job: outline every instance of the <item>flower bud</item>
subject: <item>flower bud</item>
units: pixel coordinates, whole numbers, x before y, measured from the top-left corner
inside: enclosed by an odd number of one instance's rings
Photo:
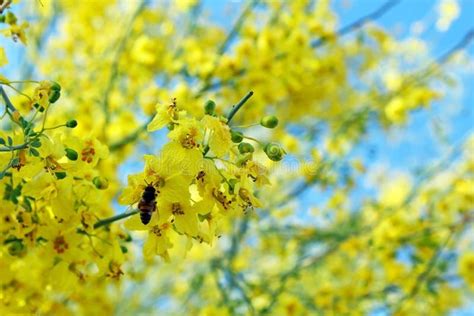
[[[96,188],[102,190],[107,189],[109,184],[107,179],[103,177],[99,176],[96,176],[92,181]]]
[[[51,90],[50,94],[49,95],[49,102],[51,103],[55,103],[60,97],[61,96],[60,91],[55,90]]]
[[[68,148],[65,149],[66,155],[68,158],[69,159],[73,161],[77,160],[78,156],[78,154],[75,150]]]
[[[5,21],[5,15],[0,15],[0,23],[4,23]]]
[[[71,128],[75,128],[77,125],[77,121],[75,120],[70,120],[66,122],[66,127]]]
[[[215,113],[216,104],[215,103],[213,100],[208,100],[205,104],[204,108],[205,110],[205,114],[210,115],[214,115]]]
[[[272,115],[268,116],[266,116],[262,118],[260,124],[265,127],[268,128],[275,128],[278,124],[279,121],[277,117]]]
[[[67,175],[66,172],[56,172],[55,175],[58,180],[64,179]]]
[[[254,152],[254,148],[251,144],[246,142],[243,142],[239,144],[238,148],[240,153],[243,154],[248,153],[252,153]]]
[[[243,134],[239,131],[231,130],[231,138],[232,142],[237,143],[238,143],[242,142],[243,138]]]
[[[273,161],[280,161],[286,153],[284,150],[279,144],[275,143],[268,143],[264,148],[264,150],[269,159]]]
[[[61,91],[61,87],[57,82],[51,81],[51,84],[50,88],[52,91],[56,91],[60,92]]]

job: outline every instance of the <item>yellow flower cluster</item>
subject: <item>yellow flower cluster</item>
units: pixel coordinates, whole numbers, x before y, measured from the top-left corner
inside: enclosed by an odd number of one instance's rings
[[[157,155],[145,155],[145,167],[143,172],[128,177],[128,186],[119,197],[119,203],[126,205],[132,205],[142,200],[152,205],[151,223],[143,222],[137,217],[128,220],[125,225],[128,229],[149,231],[148,238],[143,248],[144,256],[148,258],[157,254],[169,260],[168,251],[172,246],[170,234],[179,234],[198,241],[211,244],[214,238],[219,235],[219,223],[222,217],[243,214],[262,205],[255,195],[256,188],[269,183],[263,166],[251,159],[252,155],[245,155],[237,144],[233,143],[228,119],[214,115],[215,106],[211,100],[206,107],[206,114],[199,120],[188,115],[178,107],[176,99],[170,105],[158,104],[156,109],[157,113],[148,126],[148,131],[152,132],[166,127],[170,130],[167,136],[170,140]],[[144,191],[151,186],[155,194],[147,201]]]

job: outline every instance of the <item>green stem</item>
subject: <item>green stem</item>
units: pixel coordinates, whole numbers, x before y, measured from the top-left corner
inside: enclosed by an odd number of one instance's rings
[[[260,125],[260,123],[252,123],[254,124],[242,125],[232,126],[235,128],[248,128]]]
[[[249,91],[232,109],[228,116],[228,121],[227,123],[229,124],[234,116],[240,109],[248,100],[253,94],[253,91]]]
[[[56,129],[61,127],[65,127],[66,125],[67,124],[62,124],[60,125],[59,125],[51,127],[46,127],[42,130],[51,130]]]
[[[13,112],[17,111],[13,104],[11,102],[2,86],[0,84],[0,93],[5,103],[7,109],[8,109],[12,112]]]
[[[246,139],[251,140],[263,146],[264,144],[260,141],[252,137],[247,136],[243,136],[245,140]]]
[[[138,210],[134,210],[134,211],[128,213],[124,213],[114,216],[104,219],[100,220],[96,223],[94,225],[94,229],[100,228],[100,227],[108,225],[116,221],[132,216],[140,212]]]
[[[0,148],[0,152],[12,152],[17,150],[26,149],[28,147],[29,143],[24,143],[24,144],[13,146],[6,146],[2,148]]]

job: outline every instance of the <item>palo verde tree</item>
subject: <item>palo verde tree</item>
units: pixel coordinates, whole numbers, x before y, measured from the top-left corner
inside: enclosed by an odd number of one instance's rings
[[[463,306],[473,297],[474,281],[473,221],[474,217],[474,139],[470,134],[452,144],[436,161],[417,173],[390,173],[372,177],[375,184],[372,194],[360,194],[364,178],[373,175],[369,157],[357,155],[357,149],[366,146],[370,127],[384,138],[390,132],[404,130],[414,112],[430,111],[433,103],[447,104],[450,90],[463,88],[458,73],[473,62],[464,50],[474,37],[473,28],[435,57],[419,37],[401,40],[377,23],[401,1],[389,0],[349,24],[340,24],[329,0],[243,1],[234,21],[226,28],[214,23],[199,0],[157,1],[0,0],[0,101],[0,314],[91,315],[128,314],[205,315],[363,315],[378,311],[393,315],[439,315]],[[460,12],[455,0],[441,0],[438,27],[446,29]],[[22,45],[22,59],[15,56]]]

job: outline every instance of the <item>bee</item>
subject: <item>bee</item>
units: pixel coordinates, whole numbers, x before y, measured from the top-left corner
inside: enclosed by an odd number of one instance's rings
[[[156,203],[157,191],[153,185],[153,183],[147,184],[141,198],[138,204],[138,208],[140,212],[140,217],[142,224],[146,225],[151,221],[152,214],[156,209]]]

